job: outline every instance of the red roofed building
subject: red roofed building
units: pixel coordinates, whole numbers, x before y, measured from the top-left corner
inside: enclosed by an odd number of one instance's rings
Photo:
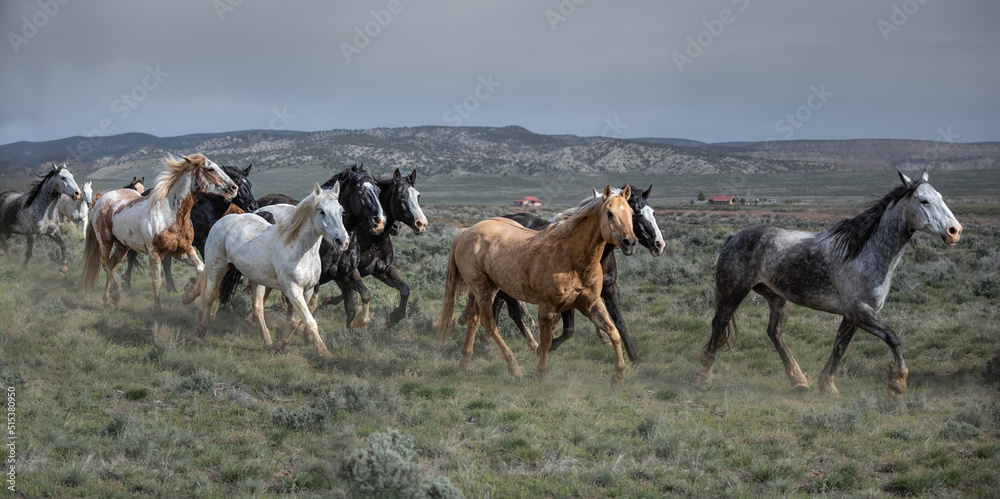
[[[729,195],[715,195],[713,196],[709,196],[708,200],[709,204],[733,204],[734,202],[735,196]]]
[[[526,196],[521,199],[515,201],[514,204],[517,206],[541,206],[541,201],[537,198],[533,196]]]

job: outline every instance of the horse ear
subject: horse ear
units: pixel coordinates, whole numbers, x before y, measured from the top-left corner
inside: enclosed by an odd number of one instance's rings
[[[341,192],[340,186],[340,182],[336,181],[332,189],[331,190],[334,195],[334,196],[339,198],[340,190]]]
[[[648,198],[651,193],[652,187],[652,183],[649,188],[642,192],[642,198],[644,199],[648,199]]]
[[[612,191],[610,185],[606,185],[606,186],[603,191],[602,195],[603,199],[608,199],[611,195]]]
[[[322,193],[322,189],[319,183],[315,183],[313,193],[312,193],[314,197],[319,197]]]
[[[928,177],[928,173],[925,169],[922,174],[921,178],[924,182],[928,182],[929,176]]]
[[[601,192],[596,189],[597,188],[592,187],[593,195],[594,199],[595,198],[601,197]]]
[[[401,178],[401,176],[400,172],[398,168],[396,168],[393,174],[393,180],[397,180]]]
[[[408,180],[411,185],[416,183],[415,182],[417,173],[415,168],[409,176],[408,175]]]
[[[139,181],[139,183],[143,183],[144,185],[145,179],[144,175]]]
[[[54,163],[52,163],[52,170],[54,171],[59,169],[57,165]]]
[[[900,178],[904,185],[909,185],[912,181],[910,178],[905,175],[900,171],[897,170],[898,174],[899,174]]]
[[[622,197],[626,199],[626,200],[630,198],[631,194],[631,185],[627,184],[624,188],[622,192]]]
[[[134,183],[138,182],[138,178],[135,176],[134,175],[132,182],[133,183]]]
[[[358,164],[356,163],[352,165],[351,170],[353,172],[357,172],[358,170]]]
[[[250,172],[252,165],[253,164],[249,164],[243,172],[243,173],[244,176],[248,176]]]
[[[181,158],[187,162],[192,162],[192,161],[189,157],[185,156],[181,156],[183,157]]]

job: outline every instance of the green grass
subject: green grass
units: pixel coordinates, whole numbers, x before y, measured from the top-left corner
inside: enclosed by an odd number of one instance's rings
[[[322,368],[316,350],[296,336],[282,354],[264,353],[244,299],[218,314],[206,339],[194,336],[195,311],[174,294],[163,294],[164,313],[153,317],[148,272],[139,274],[118,308],[104,308],[99,292],[82,293],[78,282],[83,240],[78,229],[66,228],[72,273],[65,280],[57,275],[56,251],[46,239],[37,243],[33,262],[22,270],[23,239],[11,238],[13,256],[0,260],[0,380],[16,391],[19,497],[74,496],[349,496],[358,484],[342,468],[373,436],[396,429],[413,448],[403,464],[417,467],[424,485],[446,477],[468,497],[857,496],[887,495],[986,496],[1000,495],[1000,401],[987,365],[1000,351],[994,284],[984,281],[1000,272],[1000,226],[968,224],[960,244],[949,249],[926,235],[916,235],[904,257],[881,317],[899,333],[910,373],[909,390],[903,402],[889,401],[885,392],[888,349],[880,340],[859,331],[836,376],[841,397],[792,392],[766,334],[767,304],[748,298],[738,313],[742,334],[738,350],[719,353],[714,383],[705,386],[694,383],[699,349],[711,330],[713,266],[720,242],[737,229],[763,220],[752,214],[724,218],[705,211],[660,219],[669,251],[655,259],[644,253],[618,259],[624,312],[643,363],[628,367],[624,388],[611,388],[612,355],[578,314],[577,335],[549,357],[547,381],[539,382],[534,374],[534,358],[506,316],[499,323],[525,374],[511,379],[495,345],[476,342],[471,372],[457,369],[462,331],[457,325],[444,346],[434,339],[447,248],[456,228],[508,208],[430,206],[431,229],[420,237],[407,232],[396,239],[399,270],[411,287],[410,316],[391,330],[382,323],[397,301],[394,291],[371,280],[373,324],[363,331],[346,332],[342,305],[317,312],[321,335],[338,363]],[[839,318],[793,306],[785,340],[813,385],[831,350]],[[816,230],[826,225],[783,214],[778,224]],[[193,273],[175,265],[175,279],[182,283]]]

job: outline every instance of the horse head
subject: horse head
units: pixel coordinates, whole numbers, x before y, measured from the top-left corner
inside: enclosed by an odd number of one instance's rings
[[[192,164],[195,183],[195,190],[209,194],[213,194],[222,196],[228,199],[234,198],[238,192],[238,187],[223,170],[221,167],[201,154],[195,154],[189,157],[187,156],[182,157],[185,162]]]
[[[233,182],[238,187],[236,195],[230,201],[245,212],[254,212],[259,208],[258,204],[252,193],[252,184],[248,177],[252,164],[241,170],[237,167],[229,166],[222,166],[223,171]]]
[[[67,169],[65,163],[61,168],[53,164],[52,179],[54,181],[53,188],[54,192],[64,194],[72,198],[73,201],[78,201],[81,196],[81,191],[76,182],[71,172]]]
[[[632,191],[630,186],[626,185],[621,194],[615,194],[609,184],[604,189],[602,196],[602,214],[600,215],[601,233],[605,241],[612,242],[627,255],[633,255],[637,240],[633,230],[632,223],[633,211],[628,202]]]
[[[666,246],[661,232],[656,222],[653,209],[647,201],[652,189],[652,185],[644,191],[633,187],[628,202],[633,211],[632,225],[639,244],[647,248],[653,257],[660,256],[664,251]]]
[[[921,231],[941,237],[946,245],[954,245],[959,241],[962,230],[962,226],[945,203],[942,197],[928,182],[928,175],[925,170],[920,179],[914,181],[902,173],[898,172],[904,185],[913,189],[912,195],[906,198],[908,202],[903,210],[907,225],[914,231]]]
[[[314,226],[318,233],[322,234],[339,252],[347,249],[350,243],[350,236],[343,223],[343,208],[339,201],[340,185],[337,181],[331,189],[324,189],[317,183],[312,194],[316,208],[312,218]]]
[[[367,223],[372,233],[379,234],[385,229],[386,217],[380,201],[381,191],[375,180],[371,176],[362,166],[356,164],[341,174],[336,175],[334,179],[339,179],[342,187],[342,204],[347,211],[347,217],[351,220],[362,220]]]
[[[415,168],[409,176],[403,177],[398,168],[394,172],[393,176],[388,185],[389,210],[392,217],[396,220],[410,227],[415,234],[422,234],[427,228],[428,222],[419,204],[420,193],[414,188],[416,173]]]
[[[85,204],[88,208],[92,206],[96,200],[94,197],[92,187],[92,181],[87,181],[83,186],[83,199]]]

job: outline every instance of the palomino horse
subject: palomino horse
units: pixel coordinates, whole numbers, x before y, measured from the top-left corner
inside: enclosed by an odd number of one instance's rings
[[[500,348],[512,375],[520,375],[518,363],[498,332],[492,309],[493,300],[500,288],[515,299],[537,304],[540,335],[537,372],[544,380],[546,357],[552,342],[552,331],[556,314],[574,308],[579,310],[593,322],[602,341],[611,344],[615,357],[615,372],[611,382],[623,383],[625,366],[619,333],[600,298],[603,276],[600,261],[606,243],[619,246],[627,256],[635,252],[636,240],[632,228],[632,210],[627,203],[632,190],[627,186],[621,195],[613,195],[610,186],[606,186],[602,197],[567,212],[548,228],[535,232],[507,218],[493,218],[480,222],[458,234],[451,244],[442,309],[437,336],[443,342],[451,327],[455,296],[460,288],[467,287],[477,307],[470,312],[460,367],[467,370],[470,366],[476,329],[480,321]]]
[[[69,195],[61,194],[57,203],[57,215],[59,222],[81,223],[81,229],[85,231],[88,220],[89,211],[94,202],[92,187],[92,182],[89,181],[84,183],[82,190],[82,195],[79,199],[75,200]]]
[[[92,289],[99,270],[103,265],[107,278],[104,294],[104,304],[117,305],[120,299],[118,285],[114,278],[115,269],[126,255],[128,248],[149,255],[149,266],[153,274],[154,312],[160,311],[160,261],[165,255],[178,259],[196,269],[198,282],[203,279],[204,266],[192,245],[193,237],[190,214],[196,195],[201,192],[220,195],[231,198],[237,194],[238,188],[218,165],[199,153],[180,159],[170,156],[163,162],[168,168],[158,176],[152,194],[144,197],[133,189],[120,189],[106,193],[95,205],[85,236],[84,268],[83,281],[85,288]],[[184,303],[192,302],[195,296],[185,296]]]
[[[617,282],[617,263],[613,245],[606,245],[601,260],[601,265],[604,277],[601,296],[619,332],[626,355],[633,363],[639,360],[630,336],[621,310],[619,288]],[[652,207],[647,202],[652,186],[644,190],[631,185],[631,195],[628,202],[633,211],[632,226],[639,244],[647,248],[654,257],[661,255],[666,247],[662,234],[656,223]],[[507,303],[508,314],[514,322],[532,349],[537,349],[537,344],[530,330],[524,322],[523,313],[523,305],[500,290],[493,304],[493,317],[497,317],[503,304]],[[529,213],[518,213],[504,216],[511,219],[532,230],[541,230],[553,223]],[[569,310],[561,313],[563,324],[563,334],[554,339],[549,351],[555,351],[560,344],[572,337],[574,330],[574,310]],[[459,324],[464,324],[468,313],[464,311],[459,320]],[[613,194],[620,194],[623,189],[612,189]],[[593,197],[601,197],[601,193],[595,189]],[[587,203],[591,199],[587,199],[582,202]]]
[[[837,394],[834,377],[838,364],[858,327],[882,339],[890,347],[893,362],[888,371],[888,395],[898,401],[905,392],[908,371],[900,352],[900,342],[895,332],[878,317],[889,291],[892,275],[901,258],[906,245],[917,230],[941,237],[948,246],[958,243],[962,228],[936,190],[929,185],[926,171],[916,182],[899,172],[902,183],[859,215],[840,222],[828,231],[817,233],[788,230],[762,225],[749,228],[729,238],[723,246],[717,263],[716,284],[716,307],[711,336],[701,351],[698,380],[711,381],[716,351],[739,333],[732,320],[735,310],[752,289],[769,302],[770,315],[767,333],[778,352],[793,389],[803,391],[808,390],[808,382],[784,342],[783,334],[791,303],[843,316],[831,356],[821,373],[818,385],[821,391]]]
[[[32,255],[35,236],[46,235],[59,245],[62,255],[62,261],[59,272],[64,277],[68,271],[68,260],[65,243],[62,239],[55,221],[55,209],[60,195],[65,194],[75,201],[81,199],[81,192],[72,175],[65,166],[58,167],[53,163],[53,168],[34,183],[27,193],[15,191],[7,191],[0,193],[0,249],[7,253],[7,240],[11,234],[21,234],[26,236],[26,249],[24,266],[26,266]]]
[[[212,307],[219,294],[219,286],[230,265],[235,266],[251,283],[254,317],[259,327],[265,350],[280,351],[286,346],[296,326],[296,320],[291,320],[273,345],[263,315],[265,288],[282,289],[300,319],[305,323],[307,332],[325,364],[334,361],[318,332],[318,326],[309,309],[308,303],[319,280],[321,266],[319,252],[321,240],[327,240],[340,250],[346,249],[350,241],[342,219],[343,209],[338,200],[340,188],[336,183],[331,190],[322,189],[317,183],[312,193],[295,206],[289,217],[281,217],[277,224],[272,225],[256,214],[233,214],[225,216],[214,225],[209,234],[205,249],[206,276],[201,305],[198,335],[203,338],[208,330]]]

